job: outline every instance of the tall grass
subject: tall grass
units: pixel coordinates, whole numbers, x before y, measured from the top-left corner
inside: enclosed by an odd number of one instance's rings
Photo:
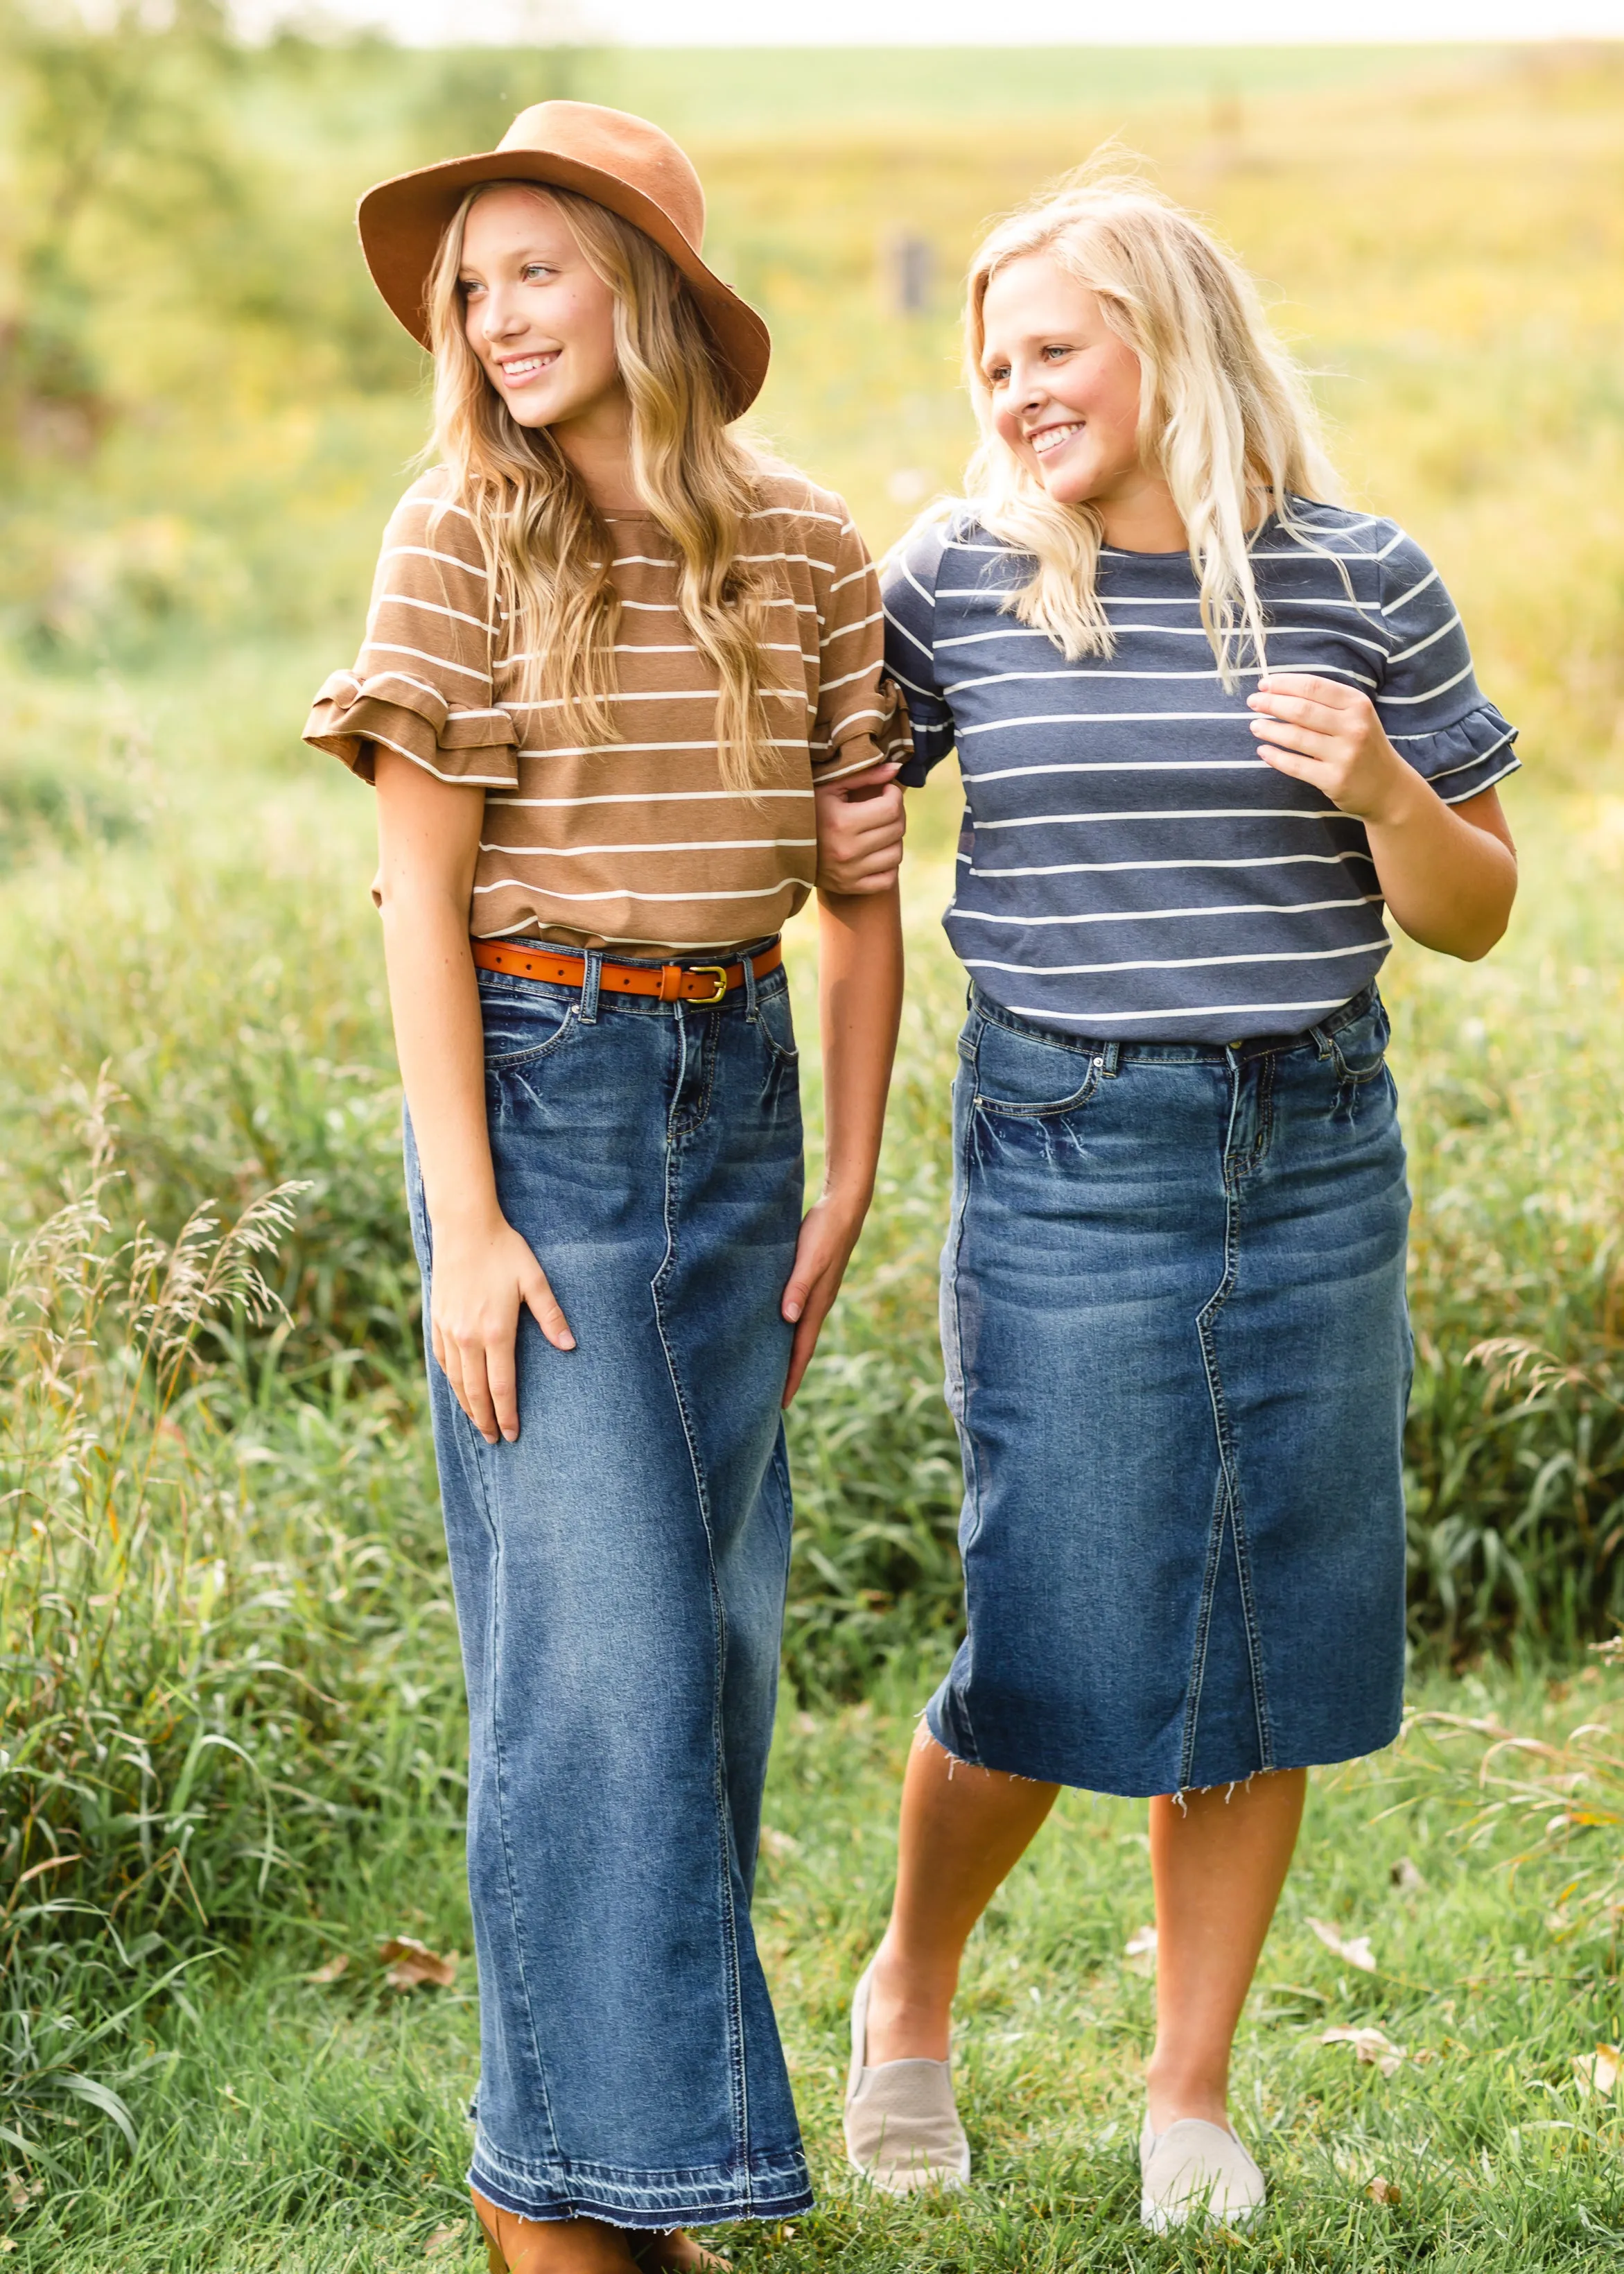
[[[170,31],[3,31],[19,96],[0,124],[24,221],[67,192],[56,120],[102,118],[110,141],[56,237],[22,222],[0,252],[20,334],[4,376],[0,785],[0,1224],[19,1254],[0,1325],[0,1984],[4,2142],[37,2162],[81,2120],[118,2128],[162,2081],[143,2068],[192,1968],[255,1938],[315,1960],[381,1842],[454,1843],[462,1759],[456,1656],[420,1392],[417,1278],[400,1194],[397,1095],[372,915],[366,799],[294,741],[307,691],[353,645],[379,523],[423,425],[414,360],[361,276],[345,216],[362,180],[503,123],[513,58],[407,58],[286,45],[247,59],[195,8]],[[1621,79],[1609,56],[1425,62],[1382,84],[1282,88],[1214,108],[1192,95],[1135,113],[1134,137],[1268,278],[1315,364],[1353,473],[1435,551],[1463,604],[1488,686],[1524,724],[1536,790],[1509,796],[1526,848],[1524,908],[1505,951],[1471,971],[1401,953],[1389,973],[1417,1208],[1411,1290],[1418,1363],[1409,1450],[1411,1617],[1417,1645],[1450,1664],[1516,1643],[1569,1652],[1624,1616],[1624,1449],[1620,1363],[1624,800],[1610,791],[1624,712],[1624,525],[1618,516]],[[846,491],[876,546],[957,471],[967,433],[951,375],[951,271],[981,219],[1075,157],[1115,117],[1032,114],[1019,127],[838,129],[769,147],[751,117],[703,147],[718,259],[765,307],[779,344],[764,420],[792,452]],[[791,1423],[799,1510],[786,1657],[799,1701],[817,1711],[949,1649],[958,1613],[958,1454],[941,1397],[934,1280],[949,1183],[947,1096],[963,984],[936,932],[955,817],[945,782],[915,805],[907,1019],[874,1216]],[[906,320],[885,305],[883,246],[904,226],[938,247],[936,302]],[[800,1020],[812,1025],[808,955],[791,936]]]

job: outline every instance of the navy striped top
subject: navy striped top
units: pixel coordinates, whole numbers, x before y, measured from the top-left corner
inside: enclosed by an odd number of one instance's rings
[[[1097,587],[1116,636],[1116,653],[1069,664],[1043,632],[1022,627],[1003,604],[1029,565],[961,508],[918,525],[883,567],[887,666],[906,692],[916,754],[900,778],[914,786],[957,745],[966,800],[955,891],[944,922],[953,947],[984,991],[1017,1014],[1074,1035],[1224,1042],[1303,1029],[1357,993],[1379,969],[1390,945],[1364,825],[1259,757],[1245,703],[1256,670],[1226,694],[1199,619],[1198,583],[1187,555],[1101,551]],[[1295,501],[1312,542],[1291,537],[1271,517],[1252,545],[1271,668],[1333,677],[1366,690],[1399,752],[1452,804],[1477,795],[1515,769],[1515,731],[1478,690],[1459,616],[1432,563],[1394,523],[1306,501]]]

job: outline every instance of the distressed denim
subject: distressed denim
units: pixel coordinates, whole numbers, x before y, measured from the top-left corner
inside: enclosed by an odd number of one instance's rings
[[[489,1129],[500,1207],[540,1258],[578,1343],[561,1353],[521,1314],[518,1442],[486,1446],[430,1362],[434,1434],[470,1704],[469,1875],[478,1967],[482,2055],[470,2182],[499,2207],[535,2220],[588,2215],[635,2229],[791,2215],[811,2202],[797,2120],[749,1913],[786,1585],[792,1506],[779,1410],[792,1334],[778,1310],[794,1254],[802,1193],[801,1130],[793,1029],[781,970],[712,1008],[596,994],[597,959],[582,990],[481,973]],[[410,1127],[407,1185],[426,1293],[432,1278],[432,1238]]]
[[[1384,1012],[1372,987],[1304,1035],[1236,1044],[1092,1043],[1037,1028],[974,994],[955,1090],[956,1190],[941,1293],[949,1399],[959,1427],[966,1483],[961,1530],[968,1631],[927,1714],[931,1733],[955,1757],[996,1769],[1129,1796],[1169,1793],[1366,1753],[1391,1742],[1402,1714],[1405,1570],[1401,1442],[1411,1365],[1404,1281],[1409,1203]]]

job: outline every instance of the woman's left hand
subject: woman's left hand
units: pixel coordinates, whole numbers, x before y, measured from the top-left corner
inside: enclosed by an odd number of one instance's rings
[[[1367,696],[1340,682],[1306,674],[1268,673],[1247,704],[1256,714],[1251,725],[1267,764],[1320,790],[1340,810],[1368,822],[1381,824],[1402,819],[1419,779],[1396,752]]]
[[[805,1215],[799,1236],[794,1263],[781,1301],[782,1315],[796,1326],[782,1404],[791,1404],[815,1351],[823,1323],[833,1304],[867,1211],[867,1202],[856,1207],[834,1193],[825,1193]]]

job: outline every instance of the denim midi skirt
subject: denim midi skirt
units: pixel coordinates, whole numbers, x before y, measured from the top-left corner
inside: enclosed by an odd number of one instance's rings
[[[750,1924],[750,1903],[787,1578],[791,1503],[779,1408],[793,1332],[778,1314],[801,1224],[802,1148],[793,1035],[781,969],[710,1007],[597,993],[597,958],[581,990],[481,972],[488,1126],[500,1207],[541,1261],[578,1344],[560,1353],[520,1314],[518,1440],[486,1446],[431,1361],[432,1413],[470,1707],[469,1878],[477,1959],[481,2050],[471,2181],[494,2205],[533,2220],[588,2216],[634,2229],[793,2215],[811,2201],[790,2084]],[[409,1127],[407,1185],[426,1296],[432,1285],[432,1238]]]
[[[1397,1734],[1404,1668],[1405,1555],[1401,1444],[1411,1365],[1404,1281],[1409,1201],[1383,1009],[1372,986],[1305,1034],[1232,1045],[1090,1042],[1033,1027],[974,992],[955,1089],[956,1198],[942,1280],[943,1339],[966,1479],[961,1530],[968,1631],[926,1715],[930,1732],[952,1756],[994,1769],[1127,1796],[1168,1794],[1369,1753]]]

